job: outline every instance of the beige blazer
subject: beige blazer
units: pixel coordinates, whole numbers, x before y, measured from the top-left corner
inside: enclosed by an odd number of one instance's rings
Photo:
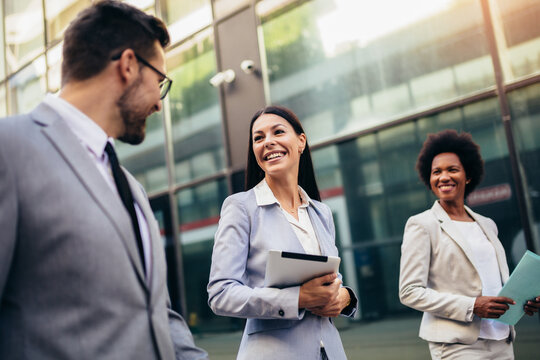
[[[437,200],[432,208],[409,218],[405,227],[400,266],[399,293],[401,302],[405,305],[424,312],[420,328],[419,336],[427,341],[436,342],[472,344],[478,339],[480,327],[480,318],[472,314],[475,298],[482,295],[482,284],[479,274],[472,261],[472,251],[466,241]],[[499,265],[501,279],[504,284],[510,276],[503,247],[497,236],[497,228],[493,220],[480,215],[465,206],[466,210],[478,224],[494,247]],[[511,337],[516,334],[511,327]]]

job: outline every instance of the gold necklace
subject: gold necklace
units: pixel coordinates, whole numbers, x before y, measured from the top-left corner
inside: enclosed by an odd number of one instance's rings
[[[292,214],[293,214],[297,213],[297,211],[300,205],[296,206],[294,206],[294,203],[292,208],[289,208],[285,206],[282,204],[280,204],[282,208],[286,210],[288,212]],[[298,194],[300,199],[300,204],[302,203],[302,199],[300,193]]]
[[[282,208],[286,210],[288,212],[292,214],[294,214],[298,211],[293,207],[292,209],[286,207],[282,205]]]

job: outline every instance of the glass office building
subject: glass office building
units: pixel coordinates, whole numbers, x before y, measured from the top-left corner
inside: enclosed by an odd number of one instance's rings
[[[242,320],[215,316],[208,307],[206,290],[214,235],[222,202],[230,194],[242,190],[251,115],[266,104],[282,104],[294,110],[304,125],[312,149],[317,178],[324,202],[333,210],[345,282],[358,292],[360,304],[359,320],[375,320],[402,313],[418,314],[400,304],[398,297],[399,258],[403,228],[408,217],[431,207],[434,198],[420,181],[413,166],[426,134],[449,128],[470,132],[481,147],[486,169],[484,180],[466,201],[474,210],[493,219],[499,227],[499,236],[507,252],[510,268],[514,267],[526,248],[539,252],[540,196],[540,2],[535,0],[386,0],[371,1],[345,0],[136,0],[128,2],[163,19],[168,25],[173,42],[166,52],[168,72],[174,83],[161,112],[148,118],[146,140],[139,146],[118,145],[122,162],[146,188],[161,229],[169,267],[169,284],[173,306],[184,314],[194,333],[242,329]],[[46,92],[59,91],[62,38],[64,29],[79,11],[91,3],[87,0],[4,0],[0,9],[0,116],[27,112],[40,102]]]

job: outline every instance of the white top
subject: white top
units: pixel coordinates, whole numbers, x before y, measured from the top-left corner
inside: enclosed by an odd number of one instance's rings
[[[459,229],[469,245],[474,257],[473,264],[478,271],[482,284],[482,296],[497,296],[502,288],[502,282],[496,254],[493,246],[480,227],[476,222],[472,222],[452,221]],[[481,318],[481,324],[479,338],[493,340],[502,340],[508,338],[509,334],[509,326],[503,323],[490,319]]]
[[[298,188],[302,203],[298,209],[298,221],[283,208],[264,179],[260,183],[255,186],[254,189],[258,206],[268,205],[277,203],[291,226],[302,246],[307,254],[321,255],[321,252],[317,238],[307,210],[307,208],[312,201],[304,190],[299,185]]]
[[[99,171],[111,189],[120,197],[110,167],[108,156],[104,150],[108,140],[114,147],[113,138],[108,139],[107,135],[100,126],[78,109],[63,99],[55,96],[51,94],[47,94],[43,102],[58,112],[86,150],[89,156],[96,165]],[[151,266],[151,245],[148,224],[138,204],[134,200],[134,204],[141,233],[147,278],[149,278]]]

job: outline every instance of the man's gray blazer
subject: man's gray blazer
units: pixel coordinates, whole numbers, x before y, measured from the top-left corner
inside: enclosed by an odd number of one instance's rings
[[[79,360],[128,359],[189,359],[206,358],[206,354],[195,346],[189,330],[181,317],[170,310],[166,282],[166,265],[158,227],[145,193],[132,176],[125,171],[134,196],[148,222],[151,239],[151,267],[147,281],[144,274],[129,216],[117,194],[110,188],[83,146],[56,112],[42,102],[31,114],[0,120],[0,359],[75,359]]]

